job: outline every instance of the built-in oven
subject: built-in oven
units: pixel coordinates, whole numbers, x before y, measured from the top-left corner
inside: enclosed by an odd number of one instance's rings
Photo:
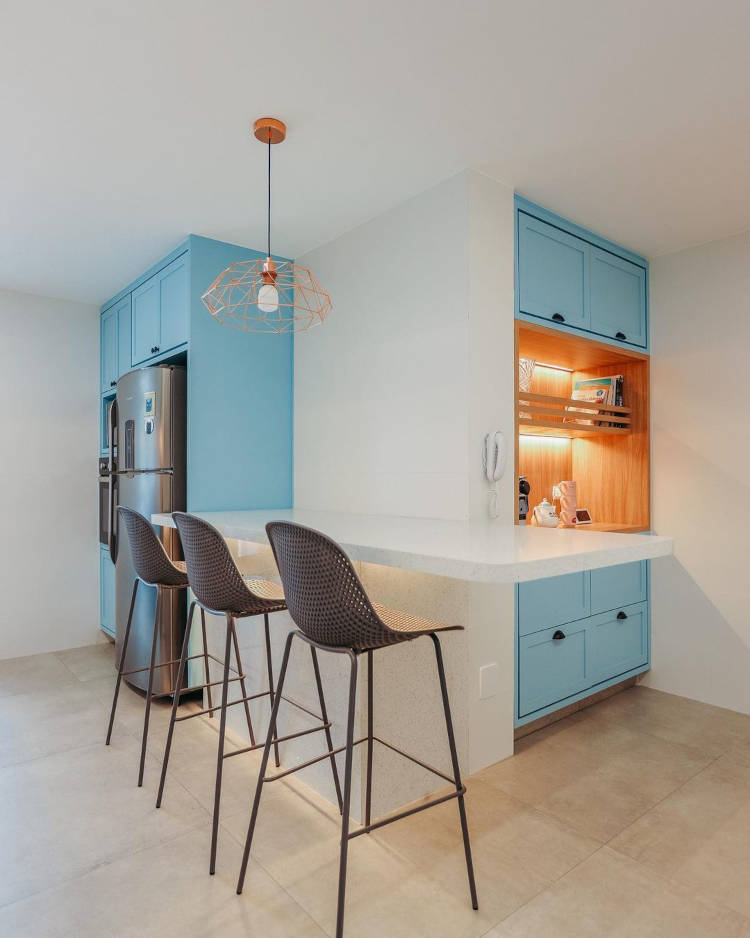
[[[109,547],[110,507],[110,496],[109,491],[110,481],[109,458],[99,458],[99,477],[98,481],[99,495],[99,540],[102,545]]]
[[[109,548],[112,562],[116,561],[117,552],[116,545],[116,531],[115,512],[117,501],[117,459],[116,436],[116,404],[113,400],[106,408],[106,440],[110,455],[99,459],[98,487],[99,491],[99,543]]]

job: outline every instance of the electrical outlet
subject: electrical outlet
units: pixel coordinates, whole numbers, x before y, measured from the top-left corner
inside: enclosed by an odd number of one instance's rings
[[[497,695],[499,691],[499,666],[496,662],[479,667],[479,693],[480,699],[486,699]]]

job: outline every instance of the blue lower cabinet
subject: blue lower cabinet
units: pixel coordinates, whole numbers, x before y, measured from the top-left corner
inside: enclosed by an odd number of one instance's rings
[[[590,583],[589,570],[578,573],[570,574],[531,581],[519,584],[517,596],[519,635],[526,635],[554,625],[558,625],[584,618],[590,614]]]
[[[649,655],[649,637],[648,604],[644,602],[592,617],[589,621],[589,657],[592,683],[599,683],[633,670],[647,663]]]
[[[591,614],[594,615],[626,605],[647,601],[648,595],[648,561],[641,561],[592,570],[590,574],[591,590]]]
[[[100,546],[100,623],[102,630],[113,638],[115,637],[115,567],[110,558],[109,550],[105,546]]]
[[[587,620],[553,628],[519,638],[518,697],[518,716],[524,716],[585,690],[591,683],[587,658]]]

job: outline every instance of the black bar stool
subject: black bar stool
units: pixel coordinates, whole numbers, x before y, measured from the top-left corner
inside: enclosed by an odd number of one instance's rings
[[[163,590],[187,589],[188,583],[185,562],[171,560],[148,520],[142,515],[131,508],[120,506],[118,510],[121,527],[127,530],[131,553],[136,572],[126,628],[119,664],[106,740],[106,746],[110,744],[121,682],[124,676],[149,671],[138,781],[138,786],[142,787],[152,698],[168,696],[168,694],[152,694],[154,669],[178,664],[176,659],[155,664],[159,630],[159,617]],[[157,588],[157,599],[154,620],[151,656],[149,666],[128,670],[123,670],[130,636],[132,619],[138,588],[140,582]],[[189,657],[203,659],[210,700],[210,682],[205,634],[205,617],[203,614],[203,652]],[[173,695],[177,699],[182,688],[182,672],[180,672]],[[188,615],[190,621],[194,606],[193,602]]]
[[[464,799],[466,789],[461,780],[441,649],[437,632],[461,629],[397,611],[370,601],[348,557],[334,541],[316,530],[287,522],[270,522],[266,528],[283,583],[289,612],[298,628],[288,634],[279,678],[277,694],[269,726],[246,839],[237,892],[242,892],[263,785],[345,750],[345,765],[337,913],[336,938],[342,938],[343,930],[348,844],[350,839],[453,798],[457,798],[472,906],[476,910],[478,906]],[[452,765],[452,776],[440,771],[374,735],[373,714],[373,651],[429,634],[434,646]],[[276,726],[279,697],[282,693],[292,642],[295,637],[322,651],[348,655],[351,662],[346,744],[290,769],[266,777],[269,754]],[[372,771],[373,744],[377,741],[453,785],[454,791],[380,820],[371,821]],[[363,742],[367,742],[365,824],[350,832],[349,825],[353,747]],[[368,678],[368,721],[367,736],[354,741],[354,728],[358,659],[361,654],[367,654]]]
[[[226,636],[220,717],[210,862],[210,874],[215,872],[223,766],[224,759],[264,747],[264,743],[256,743],[250,720],[249,701],[269,696],[273,714],[277,714],[282,692],[274,690],[269,621],[269,613],[287,610],[283,590],[279,585],[259,578],[244,579],[233,559],[224,538],[212,525],[190,514],[175,512],[173,517],[179,531],[185,557],[188,581],[202,614],[224,615],[226,619]],[[235,657],[239,663],[239,647],[235,619],[264,615],[264,625],[268,689],[249,696],[241,669],[239,678],[242,694],[239,699],[228,703],[228,692],[231,649],[234,644]],[[330,729],[315,648],[311,647],[313,665],[321,714],[317,714],[287,697],[282,698],[317,720],[319,724],[282,738],[277,737],[275,719],[272,736],[276,765],[280,766],[278,743],[315,732],[324,731],[328,750],[332,749]],[[228,707],[241,703],[245,706],[251,745],[225,753],[226,712]],[[167,739],[156,807],[161,805],[175,723],[207,711],[177,717],[178,701],[175,697]],[[180,682],[187,659],[191,623],[188,619],[179,668]],[[330,755],[334,783],[340,808],[342,799],[335,757]]]

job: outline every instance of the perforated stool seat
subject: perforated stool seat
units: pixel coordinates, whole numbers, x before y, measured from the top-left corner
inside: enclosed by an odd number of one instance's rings
[[[237,891],[242,891],[264,785],[344,751],[345,758],[336,937],[343,937],[345,891],[349,840],[405,817],[455,798],[458,804],[472,908],[478,907],[464,797],[466,789],[461,779],[440,641],[437,633],[459,630],[463,627],[438,622],[370,601],[349,558],[337,544],[321,532],[296,524],[278,521],[269,523],[266,528],[281,577],[289,612],[297,628],[288,634],[279,678],[277,696],[269,726],[245,844]],[[292,643],[295,638],[325,652],[348,655],[350,663],[349,695],[345,746],[330,750],[293,768],[267,776],[268,759],[275,731],[279,699],[283,690]],[[373,696],[374,677],[373,658],[374,651],[429,635],[434,645],[452,767],[451,775],[433,767],[375,735]],[[371,820],[373,747],[377,741],[454,786],[451,792],[379,820]],[[356,830],[349,831],[353,756],[354,745],[367,742],[365,823]],[[358,657],[366,653],[368,670],[367,695],[367,736],[354,741]]]

